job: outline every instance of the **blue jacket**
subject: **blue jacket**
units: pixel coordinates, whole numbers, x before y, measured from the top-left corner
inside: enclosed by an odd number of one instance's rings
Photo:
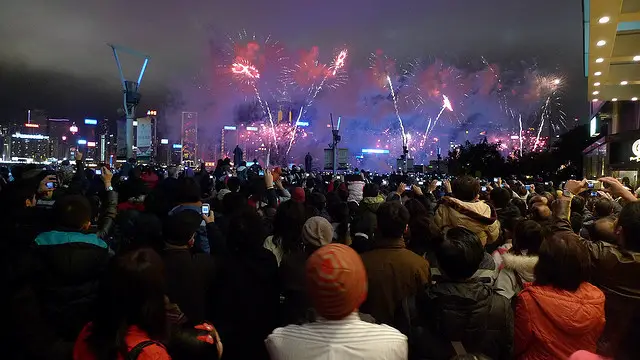
[[[195,242],[195,247],[196,251],[205,253],[210,254],[210,247],[207,235],[206,225],[203,219],[201,223],[200,228],[196,231]],[[170,216],[185,210],[193,210],[199,213],[201,212],[201,208],[197,206],[189,205],[178,205],[169,211],[168,215]]]

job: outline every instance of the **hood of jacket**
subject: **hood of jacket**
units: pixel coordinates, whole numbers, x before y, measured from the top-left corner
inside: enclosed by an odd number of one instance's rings
[[[500,225],[494,208],[482,201],[472,202],[466,202],[450,197],[444,197],[441,203],[436,210],[434,220],[437,226],[444,230],[454,227],[459,226],[466,228],[474,232],[479,238],[484,246],[488,243],[492,243],[497,240],[500,234]]]
[[[444,205],[453,210],[475,221],[487,226],[493,224],[497,219],[497,215],[495,209],[482,201],[472,202],[467,202],[451,197],[444,197],[442,200]]]
[[[605,297],[601,290],[591,284],[585,282],[574,292],[557,289],[550,286],[528,286],[523,291],[529,293],[532,303],[526,306],[532,313],[531,318],[544,318],[544,321],[538,321],[539,324],[548,323],[553,325],[557,332],[563,332],[574,336],[591,333],[600,326],[604,327],[604,311]],[[552,336],[552,331],[547,335]],[[541,329],[544,331],[549,329]]]
[[[363,189],[365,184],[364,181],[353,181],[348,183],[348,202],[352,202],[351,201],[359,203],[363,198]]]
[[[375,213],[381,204],[385,202],[385,200],[384,196],[380,195],[376,196],[378,197],[364,197],[360,203],[360,206],[364,209]]]
[[[533,282],[535,278],[534,273],[534,268],[538,261],[538,256],[530,256],[513,254],[508,252],[502,255],[502,264],[505,269],[509,269],[513,271],[519,275],[524,282]]]

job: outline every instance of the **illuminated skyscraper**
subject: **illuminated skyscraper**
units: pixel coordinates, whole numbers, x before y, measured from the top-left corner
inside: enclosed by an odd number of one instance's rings
[[[182,112],[181,133],[182,154],[181,158],[182,162],[187,162],[185,161],[196,163],[198,160],[197,154],[198,144],[198,133],[198,112]]]

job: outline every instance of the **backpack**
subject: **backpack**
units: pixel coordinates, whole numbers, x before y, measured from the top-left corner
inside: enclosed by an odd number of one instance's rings
[[[137,344],[127,353],[126,360],[136,360],[142,352],[144,348],[154,344],[164,348],[164,345],[156,341],[150,340],[146,340]]]

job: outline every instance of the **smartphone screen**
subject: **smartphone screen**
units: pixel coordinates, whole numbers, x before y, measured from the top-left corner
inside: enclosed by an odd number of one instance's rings
[[[128,176],[121,176],[121,180],[123,181],[127,181],[128,180]]]
[[[405,186],[405,190],[408,191],[412,190],[412,187],[410,186]]]
[[[95,172],[96,175],[101,175],[102,173],[103,172],[99,169],[96,169]]]
[[[598,195],[599,194],[595,191],[592,191],[590,195],[592,196],[590,197],[597,197]]]
[[[260,176],[264,176],[264,170],[259,170],[258,176],[259,175]]]
[[[482,186],[481,189],[481,191],[485,192],[486,190],[487,192],[487,187],[486,186]]]
[[[531,190],[531,186],[529,185],[525,185],[525,189],[527,190]]]
[[[594,189],[594,183],[593,182],[589,182],[588,184],[588,188],[592,189],[593,187]]]
[[[441,186],[442,185],[442,181],[437,181],[436,184],[436,186]]]
[[[493,179],[494,183],[497,183],[499,179],[497,178],[495,178]]]
[[[201,208],[202,214],[207,215],[209,215],[210,209],[210,207],[208,203],[203,203]]]
[[[46,185],[47,188],[50,189],[54,189],[55,187],[55,183],[53,182],[47,182]]]

